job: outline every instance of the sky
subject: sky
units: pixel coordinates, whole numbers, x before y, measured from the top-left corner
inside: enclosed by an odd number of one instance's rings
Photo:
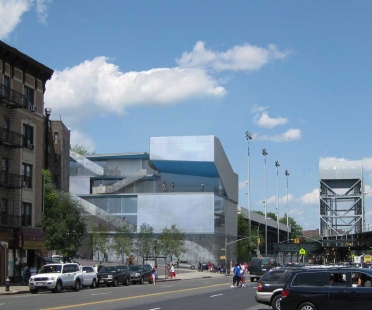
[[[265,177],[263,149],[268,151],[266,158],[266,180],[267,212],[276,212],[277,190],[279,186],[279,213],[281,218],[287,210],[287,191],[285,170],[289,170],[288,185],[289,214],[305,229],[319,228],[319,161],[328,159],[347,160],[363,160],[365,192],[371,192],[372,178],[372,153],[369,139],[372,89],[371,85],[372,59],[372,1],[315,0],[301,1],[262,1],[145,0],[0,0],[0,39],[54,70],[53,78],[46,83],[45,106],[53,109],[51,119],[61,119],[71,131],[72,144],[84,145],[87,149],[98,153],[149,152],[150,137],[173,136],[214,135],[219,138],[235,173],[239,174],[239,206],[247,209],[248,147],[245,132],[251,132],[250,152],[251,209],[264,211]],[[372,223],[372,199],[366,194],[366,223]],[[277,177],[276,160],[280,163]]]

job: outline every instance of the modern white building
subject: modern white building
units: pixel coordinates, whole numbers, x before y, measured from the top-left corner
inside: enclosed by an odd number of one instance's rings
[[[71,151],[70,172],[70,191],[80,198],[86,211],[103,217],[110,215],[113,221],[121,222],[124,217],[126,221],[134,225],[137,232],[142,223],[153,226],[155,234],[160,233],[163,228],[175,225],[185,232],[188,252],[181,258],[196,262],[225,263],[225,244],[237,239],[238,175],[234,172],[219,140],[214,136],[174,136],[172,137],[150,137],[150,153],[130,153],[91,155],[84,157]],[[233,255],[235,243],[227,247],[227,261],[236,260]]]

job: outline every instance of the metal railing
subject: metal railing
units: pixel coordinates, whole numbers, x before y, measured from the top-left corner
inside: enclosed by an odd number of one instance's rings
[[[5,85],[0,83],[0,102],[5,103],[16,108],[23,108],[27,109],[27,104],[24,95],[21,93],[12,89]]]
[[[21,225],[21,216],[11,215],[5,213],[0,213],[0,227],[20,227]]]
[[[23,175],[16,174],[7,172],[8,171],[1,171],[0,174],[0,186],[3,186],[13,188],[22,188],[23,182]]]
[[[5,144],[14,146],[19,147],[23,147],[21,146],[25,145],[25,139],[24,135],[20,134],[20,133],[5,129],[0,127],[0,144]]]

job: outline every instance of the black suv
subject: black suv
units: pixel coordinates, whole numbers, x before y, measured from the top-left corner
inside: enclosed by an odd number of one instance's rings
[[[368,269],[341,267],[328,268],[310,269],[292,272],[287,281],[282,291],[282,298],[280,304],[282,310],[322,310],[335,309],[339,310],[360,309],[370,309],[371,304],[372,286],[372,270]]]
[[[284,286],[292,271],[299,270],[299,268],[274,268],[267,271],[260,279],[257,283],[257,289],[255,297],[256,302],[270,306],[275,310],[280,310],[280,305],[281,293]]]
[[[265,272],[273,267],[277,266],[277,264],[275,260],[271,258],[267,257],[254,257],[256,258],[252,258],[249,268],[250,278],[250,282],[254,282],[255,278],[258,281]]]
[[[151,265],[147,264],[143,265],[133,265],[129,267],[130,279],[130,281],[134,284],[138,283],[142,284],[146,281],[148,281],[151,285],[152,281],[150,278],[150,274],[152,273],[152,269]]]
[[[97,275],[98,280],[97,287],[104,284],[109,287],[111,286],[111,285],[115,287],[120,283],[121,283],[126,286],[129,285],[130,279],[130,274],[127,266],[123,266],[121,265],[119,266],[105,266],[100,269]]]

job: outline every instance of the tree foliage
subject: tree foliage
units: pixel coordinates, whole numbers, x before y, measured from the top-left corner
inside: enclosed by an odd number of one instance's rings
[[[45,232],[45,244],[48,250],[54,250],[62,254],[64,258],[70,258],[74,256],[81,245],[83,237],[86,235],[87,230],[87,226],[81,215],[81,206],[78,201],[74,200],[69,193],[62,193],[55,190],[51,181],[51,174],[49,170],[43,170],[44,180],[45,180],[44,193],[44,211],[41,226]]]
[[[76,144],[72,146],[71,145],[71,150],[79,154],[84,156],[87,155],[93,155],[97,153],[95,151],[91,152],[90,152],[83,146],[85,145],[80,145]]]
[[[133,249],[133,241],[134,235],[132,231],[130,229],[128,225],[124,224],[123,227],[117,229],[116,234],[114,234],[112,242],[111,248],[115,253],[117,257],[117,258],[121,258],[123,264],[124,262],[124,256],[125,254],[128,258],[129,257]]]
[[[250,232],[249,228],[249,224],[246,219],[242,214],[238,214],[238,225],[237,229],[238,233],[238,240],[240,239],[247,238],[247,239],[239,241],[237,241],[235,250],[235,254],[239,262],[244,262],[249,261],[251,254],[251,253],[256,247],[257,241],[256,234],[254,234],[254,230]]]
[[[108,237],[108,233],[104,224],[100,222],[97,226],[93,226],[91,229],[91,243],[93,252],[98,254],[98,260],[100,260],[100,253],[102,253],[102,257],[103,257],[103,253],[107,251],[109,238]]]
[[[154,240],[153,228],[150,224],[143,223],[140,227],[140,229],[137,235],[136,246],[137,252],[143,253],[142,254],[142,256],[150,256],[153,248]]]
[[[165,256],[169,256],[172,261],[173,256],[180,257],[181,253],[186,253],[186,249],[184,247],[185,233],[175,225],[172,225],[170,228],[166,227],[164,228],[159,236],[159,244],[158,242],[159,249]]]
[[[293,218],[289,216],[288,219],[289,225],[291,228],[291,238],[295,238],[300,237],[302,236],[302,232],[303,228],[298,224],[297,223]],[[279,222],[284,224],[287,225],[287,216],[286,214],[281,218],[280,218]]]

